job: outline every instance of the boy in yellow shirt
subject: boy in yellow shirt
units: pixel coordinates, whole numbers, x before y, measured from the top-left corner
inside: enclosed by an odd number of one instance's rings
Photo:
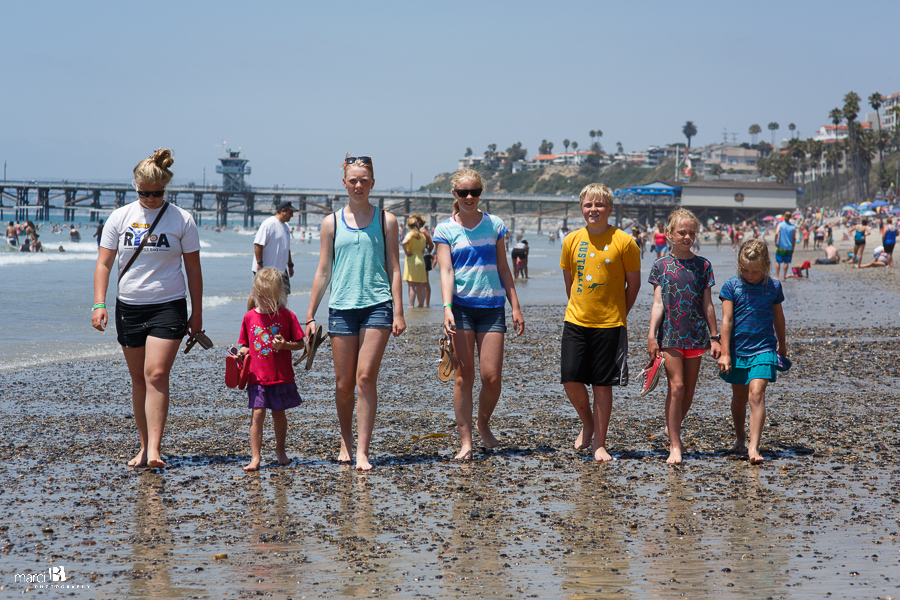
[[[606,438],[612,405],[612,385],[626,386],[628,382],[626,317],[634,303],[640,288],[640,251],[632,236],[608,223],[613,207],[613,192],[602,184],[593,183],[585,187],[580,193],[580,206],[587,226],[566,236],[563,242],[560,266],[563,271],[568,299],[561,348],[561,381],[569,399],[582,421],[582,430],[575,442],[575,449],[592,448],[595,461],[606,462],[612,459],[607,450]],[[593,389],[593,411],[588,393],[587,384]]]

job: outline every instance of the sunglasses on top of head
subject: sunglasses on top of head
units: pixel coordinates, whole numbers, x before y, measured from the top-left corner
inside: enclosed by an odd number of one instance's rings
[[[150,191],[138,190],[137,192],[140,198],[145,198],[152,197],[156,198],[160,198],[164,196],[165,190],[154,191]]]
[[[349,165],[354,164],[358,162],[365,164],[372,164],[372,158],[368,156],[361,156],[357,157],[353,156],[345,157],[345,164]]]
[[[470,195],[476,198],[479,198],[483,191],[483,188],[479,187],[480,188],[466,189],[456,189],[455,192],[459,198],[465,198]]]

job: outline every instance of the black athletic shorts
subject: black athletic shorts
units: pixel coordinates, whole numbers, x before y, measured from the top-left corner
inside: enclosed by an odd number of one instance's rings
[[[576,382],[594,386],[626,386],[628,382],[627,355],[627,331],[625,327],[603,328],[589,328],[565,322],[561,342],[561,383]]]
[[[118,343],[127,348],[137,348],[145,346],[147,336],[178,341],[186,335],[188,316],[186,298],[158,304],[138,305],[125,303],[117,299],[116,304],[116,326]]]

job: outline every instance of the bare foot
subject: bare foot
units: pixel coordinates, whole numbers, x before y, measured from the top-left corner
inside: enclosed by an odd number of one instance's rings
[[[346,446],[342,442],[339,454],[337,460],[342,463],[347,463],[351,462],[350,454]]]
[[[154,455],[148,454],[146,463],[147,467],[152,468],[166,468],[167,464],[158,453]]]
[[[669,464],[681,464],[683,459],[682,456],[682,448],[672,446],[670,449],[670,454],[666,461],[668,465]]]
[[[473,460],[473,452],[471,448],[468,449],[462,449],[454,458],[454,460],[461,461]]]
[[[744,438],[737,438],[735,441],[733,446],[731,450],[733,453],[740,454],[744,454],[747,450],[745,440]]]
[[[597,462],[609,462],[613,460],[604,447],[600,447],[593,450],[594,458]]]
[[[278,452],[276,450],[276,456],[279,466],[285,466],[290,464],[291,460],[284,451]]]
[[[482,440],[483,445],[488,449],[496,448],[499,444],[499,442],[495,437],[491,431],[489,426],[485,425],[484,428],[476,423],[476,427],[479,433]]]
[[[252,457],[250,462],[243,469],[249,472],[258,470],[261,462],[260,457]]]
[[[757,448],[749,448],[748,451],[749,462],[752,464],[761,464],[765,460],[762,456]]]
[[[585,431],[584,425],[578,436],[575,441],[574,448],[577,450],[586,449],[591,447],[593,435],[592,429],[589,433]]]
[[[142,449],[136,456],[127,463],[129,467],[139,467],[146,466],[147,459],[146,455],[146,451]]]
[[[367,456],[363,454],[357,453],[356,464],[356,469],[362,471],[367,471],[373,468],[369,461]]]

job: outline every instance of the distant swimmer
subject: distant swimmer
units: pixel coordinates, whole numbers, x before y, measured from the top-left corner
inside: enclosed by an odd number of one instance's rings
[[[6,239],[8,244],[14,246],[18,246],[18,234],[17,230],[13,221],[9,221],[6,230]]]
[[[70,230],[68,236],[68,242],[81,242],[80,232],[76,230],[74,225],[70,225]]]

